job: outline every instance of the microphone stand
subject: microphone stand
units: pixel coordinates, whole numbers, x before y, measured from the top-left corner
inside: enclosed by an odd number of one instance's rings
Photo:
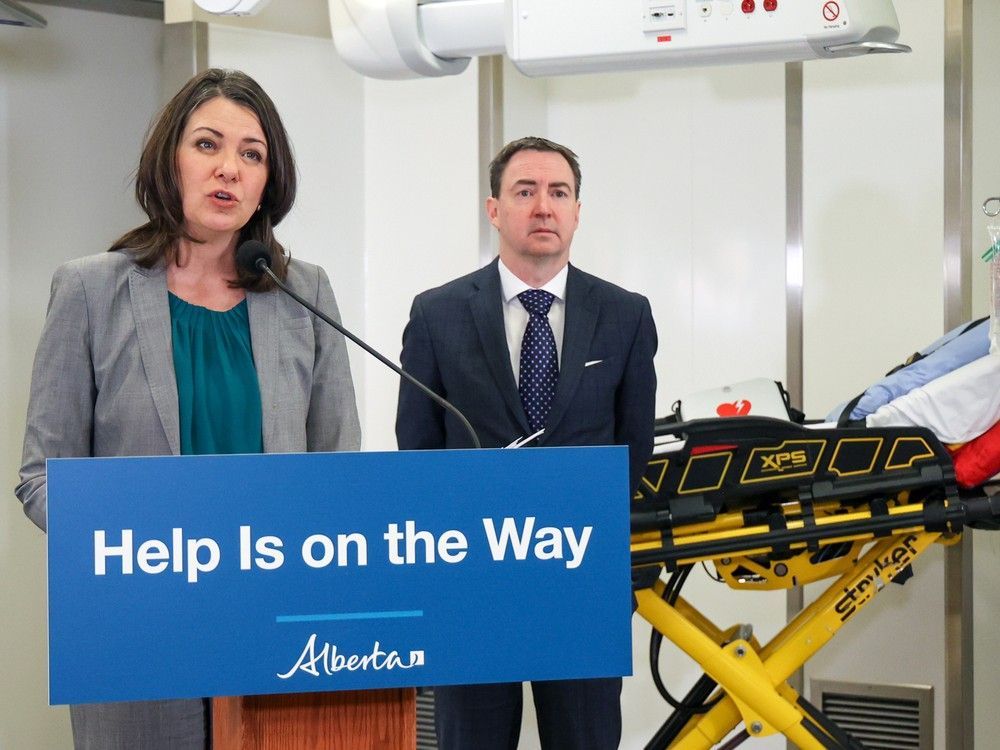
[[[475,448],[482,448],[481,444],[475,431],[465,416],[452,404],[437,394],[414,377],[379,353],[374,349],[292,290],[275,275],[269,266],[267,258],[261,257],[256,260],[254,267],[262,273],[267,274],[272,281],[283,291],[335,329],[416,387],[435,402],[453,414],[460,422],[468,432]]]

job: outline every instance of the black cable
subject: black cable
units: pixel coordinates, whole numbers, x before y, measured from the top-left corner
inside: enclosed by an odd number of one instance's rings
[[[864,746],[826,715],[816,706],[802,696],[798,696],[797,703],[802,710],[812,721],[837,742],[839,747],[849,750],[865,750]]]
[[[728,741],[724,744],[719,746],[718,750],[733,750],[744,742],[750,737],[749,733],[745,728],[735,735]]]
[[[396,365],[348,330],[325,314],[292,290],[277,277],[266,263],[266,259],[258,259],[256,267],[262,272],[268,275],[279,288],[342,334],[416,387],[435,402],[452,413],[460,422],[469,434],[475,448],[482,448],[479,439],[474,429],[465,416],[454,406],[400,367]]]
[[[725,582],[725,578],[718,573],[717,570],[713,573],[707,566],[707,562],[705,560],[701,560],[701,565],[704,570],[706,574],[712,581],[721,583]]]
[[[701,714],[705,713],[717,704],[722,698],[722,693],[712,701],[689,704],[685,701],[674,698],[663,682],[659,669],[659,658],[663,637],[654,627],[651,631],[649,654],[652,679],[661,697],[675,710],[685,711],[694,714]],[[662,594],[663,600],[673,607],[693,567],[689,564],[681,566],[671,574]]]
[[[677,738],[695,715],[692,711],[674,710],[642,750],[668,750]],[[687,694],[683,702],[689,705],[700,705],[717,689],[717,684],[709,675],[703,674]]]

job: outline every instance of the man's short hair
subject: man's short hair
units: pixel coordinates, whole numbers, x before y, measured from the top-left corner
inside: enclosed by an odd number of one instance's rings
[[[545,152],[553,152],[560,155],[569,163],[574,179],[574,189],[575,197],[579,200],[581,181],[581,172],[577,155],[570,149],[562,145],[541,137],[529,136],[512,141],[505,146],[501,150],[491,162],[489,168],[491,196],[495,198],[499,197],[503,173],[512,157],[518,152],[526,150]]]

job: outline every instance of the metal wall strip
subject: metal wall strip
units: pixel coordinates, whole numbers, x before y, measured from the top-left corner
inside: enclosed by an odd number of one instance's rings
[[[483,266],[490,262],[498,251],[498,239],[495,231],[485,214],[485,201],[490,196],[488,164],[504,145],[503,124],[504,116],[503,57],[497,55],[478,58],[478,145],[480,177],[479,182],[479,265]]]
[[[208,23],[195,21],[186,23],[165,24],[163,28],[163,44],[162,55],[163,65],[161,81],[161,101],[164,105],[173,95],[177,93],[190,78],[208,68]]]
[[[786,279],[785,283],[786,315],[786,365],[785,384],[793,406],[802,410],[804,373],[803,356],[803,289],[804,283],[803,228],[803,66],[801,62],[785,63],[785,104],[786,244],[785,253]],[[804,589],[797,585],[786,592],[786,620],[791,621],[804,605]],[[787,680],[793,689],[803,693],[804,671],[801,667]],[[789,740],[787,748],[794,750],[794,746]]]
[[[972,162],[972,0],[945,0],[944,59],[944,226],[943,249],[944,301],[944,329],[948,330],[971,318]],[[972,534],[965,533],[960,543],[944,550],[945,621],[944,625],[945,653],[945,747],[949,750],[973,750],[974,732]]]
[[[785,139],[786,193],[786,280],[785,284],[786,306],[786,389],[790,396],[792,405],[799,409],[803,408],[803,290],[804,278],[803,243],[803,63],[785,63]]]

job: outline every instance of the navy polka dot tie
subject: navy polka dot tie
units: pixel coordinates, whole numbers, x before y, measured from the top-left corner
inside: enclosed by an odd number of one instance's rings
[[[558,378],[558,363],[555,339],[547,317],[548,312],[555,298],[553,294],[543,290],[530,289],[518,294],[518,298],[529,313],[529,319],[522,342],[520,357],[519,392],[532,432],[542,429],[552,403]]]

